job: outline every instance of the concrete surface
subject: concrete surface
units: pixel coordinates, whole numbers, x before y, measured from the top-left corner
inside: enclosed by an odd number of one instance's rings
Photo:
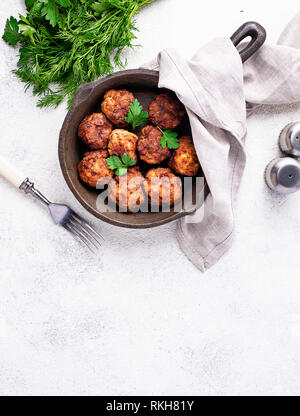
[[[1,153],[8,157],[28,175],[50,199],[67,202],[97,225],[106,239],[98,258],[91,256],[61,229],[55,228],[43,208],[17,192],[0,178],[0,395],[128,395],[156,394],[185,395],[284,395],[300,393],[300,287],[299,264],[300,234],[300,194],[284,197],[276,196],[266,189],[263,179],[264,166],[277,154],[276,140],[280,130],[287,123],[300,118],[300,105],[251,116],[247,142],[248,162],[240,194],[236,224],[237,235],[233,248],[215,267],[203,275],[182,254],[176,242],[174,224],[151,230],[135,231],[116,228],[93,219],[82,209],[68,190],[60,171],[57,156],[58,133],[66,113],[64,104],[55,110],[39,110],[30,91],[25,95],[22,84],[10,72],[16,65],[16,51],[0,40],[0,87]],[[162,47],[176,47],[187,57],[213,36],[231,35],[243,21],[257,20],[267,28],[269,42],[275,42],[288,21],[299,10],[299,2],[294,0],[273,3],[256,0],[205,1],[158,0],[142,11],[138,19],[139,32],[138,41],[144,47],[127,52],[129,67],[133,68],[152,58]],[[0,5],[0,28],[2,33],[6,18],[23,10],[23,0],[11,0]]]

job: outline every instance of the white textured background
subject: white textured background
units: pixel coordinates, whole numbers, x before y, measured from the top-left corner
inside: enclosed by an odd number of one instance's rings
[[[16,65],[16,51],[0,40],[0,152],[8,157],[36,182],[39,188],[51,199],[68,203],[93,221],[105,236],[105,242],[98,258],[93,258],[62,230],[55,228],[42,207],[17,192],[0,179],[0,395],[85,395],[170,394],[225,395],[300,394],[300,209],[300,194],[287,197],[277,197],[266,189],[263,179],[264,166],[277,154],[276,140],[280,130],[286,123],[300,118],[300,106],[278,109],[273,113],[253,115],[249,121],[249,134],[247,142],[248,162],[240,194],[236,225],[237,233],[234,247],[215,267],[203,275],[186,259],[177,246],[174,224],[151,230],[135,231],[120,229],[94,220],[84,212],[67,188],[60,171],[57,155],[58,134],[66,113],[64,104],[56,110],[38,110],[30,92],[24,94],[22,85],[10,72]],[[287,22],[299,10],[299,1],[270,2],[258,0],[201,1],[197,0],[158,0],[142,11],[138,19],[140,30],[138,42],[144,46],[128,53],[129,67],[133,68],[149,60],[164,47],[176,47],[187,57],[212,36],[231,35],[245,20],[257,20],[267,28],[269,42],[275,42]],[[1,1],[0,12],[0,28],[2,33],[6,17],[23,10],[23,0]]]

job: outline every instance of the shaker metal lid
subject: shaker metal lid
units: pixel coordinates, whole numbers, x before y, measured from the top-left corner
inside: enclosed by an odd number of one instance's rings
[[[300,188],[300,163],[296,160],[292,158],[287,157],[276,159],[270,162],[266,169],[265,176],[266,182],[269,187],[274,190],[278,192],[287,194],[297,192]]]
[[[300,157],[300,122],[292,122],[294,123],[289,123],[282,131],[280,135],[279,142],[280,147],[283,152],[291,155],[296,157]]]

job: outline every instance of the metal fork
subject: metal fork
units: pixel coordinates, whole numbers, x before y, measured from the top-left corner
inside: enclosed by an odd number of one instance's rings
[[[25,192],[25,194],[30,194],[48,207],[50,213],[55,224],[62,226],[78,240],[80,240],[90,251],[95,252],[101,245],[100,239],[105,240],[102,236],[92,228],[90,224],[66,205],[53,203],[48,200],[43,194],[34,187],[34,183],[29,180],[28,178],[24,180],[24,176],[19,172],[6,160],[0,155],[0,174],[16,187]]]

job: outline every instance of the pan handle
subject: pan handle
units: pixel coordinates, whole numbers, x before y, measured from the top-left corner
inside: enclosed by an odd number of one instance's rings
[[[243,63],[250,58],[253,54],[259,50],[259,49],[264,43],[266,39],[266,30],[259,24],[255,22],[248,22],[244,24],[232,35],[231,40],[233,42],[234,46],[238,46],[243,40],[250,36],[252,40],[245,46],[246,47],[239,52]]]

